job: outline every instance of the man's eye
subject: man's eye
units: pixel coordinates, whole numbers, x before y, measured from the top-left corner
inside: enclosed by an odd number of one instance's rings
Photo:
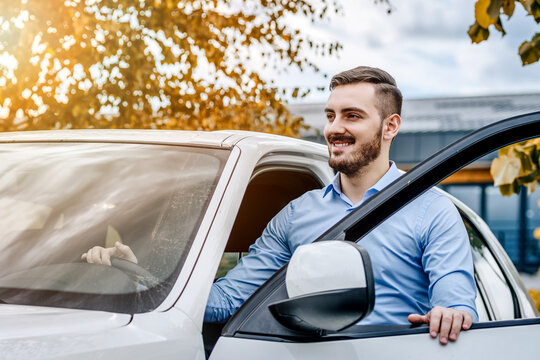
[[[334,115],[330,113],[327,113],[326,116],[328,121],[333,121],[334,117]]]
[[[360,118],[360,115],[353,113],[351,113],[346,117],[356,119]]]

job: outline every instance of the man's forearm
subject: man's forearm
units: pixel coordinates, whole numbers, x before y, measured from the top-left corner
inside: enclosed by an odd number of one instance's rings
[[[220,288],[214,284],[211,289],[205,311],[204,318],[204,322],[223,323],[227,321],[238,308],[232,304],[228,298]]]

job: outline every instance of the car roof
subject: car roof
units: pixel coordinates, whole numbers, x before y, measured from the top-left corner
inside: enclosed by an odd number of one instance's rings
[[[83,130],[52,130],[9,132],[0,133],[0,143],[23,142],[105,142],[138,143],[202,146],[225,148],[231,148],[240,142],[251,145],[261,143],[296,147],[301,146],[309,148],[317,152],[326,148],[322,145],[307,141],[283,136],[256,132],[235,130],[209,131],[159,130],[129,129],[85,129]]]

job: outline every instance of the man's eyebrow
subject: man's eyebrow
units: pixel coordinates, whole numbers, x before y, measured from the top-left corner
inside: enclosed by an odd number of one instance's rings
[[[361,108],[357,107],[349,107],[341,110],[342,113],[353,112],[359,112],[363,114],[367,114],[367,112]]]
[[[353,112],[359,112],[365,115],[367,112],[361,108],[357,107],[350,107],[342,109],[341,110],[342,113]],[[335,110],[332,109],[327,107],[324,110],[325,113],[335,113]]]

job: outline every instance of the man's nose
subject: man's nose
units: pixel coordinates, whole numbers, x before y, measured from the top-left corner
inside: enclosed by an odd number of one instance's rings
[[[328,128],[331,132],[336,133],[344,133],[346,130],[344,124],[343,118],[342,117],[338,115],[333,120],[333,121],[328,123]]]

